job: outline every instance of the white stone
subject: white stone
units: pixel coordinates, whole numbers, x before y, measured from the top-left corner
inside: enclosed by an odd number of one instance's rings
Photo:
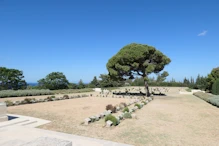
[[[91,119],[90,118],[86,118],[84,122],[85,125],[88,125],[91,121]]]
[[[97,121],[101,118],[100,115],[96,115],[95,118],[96,116],[96,121]]]
[[[7,108],[5,103],[0,102],[0,122],[7,121],[8,120],[7,113]]]
[[[106,127],[111,127],[113,123],[112,121],[108,120],[106,123]]]

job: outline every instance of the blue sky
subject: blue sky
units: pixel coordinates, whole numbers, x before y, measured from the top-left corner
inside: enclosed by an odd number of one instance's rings
[[[77,0],[79,1],[68,0],[0,0],[0,66],[22,70],[27,82],[35,82],[53,71],[59,71],[64,73],[70,82],[78,82],[80,78],[85,82],[89,82],[93,77],[103,73],[107,73],[106,66],[107,61],[114,55],[124,46],[133,42],[138,43],[147,44],[155,47],[171,58],[172,62],[164,69],[170,73],[169,79],[174,78],[181,81],[184,77],[195,77],[199,74],[206,75],[215,67],[219,66],[218,61],[219,47],[219,21],[218,16],[219,12],[217,0],[186,0],[182,1],[170,0],[94,0]]]

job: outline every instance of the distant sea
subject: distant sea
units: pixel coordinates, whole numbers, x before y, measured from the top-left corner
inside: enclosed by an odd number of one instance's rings
[[[37,86],[39,84],[37,83],[26,83],[30,86]]]

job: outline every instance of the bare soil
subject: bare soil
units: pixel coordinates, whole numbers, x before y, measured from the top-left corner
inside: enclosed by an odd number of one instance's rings
[[[14,114],[18,114],[31,116],[49,120],[53,121],[52,122],[39,128],[79,135],[92,137],[130,144],[138,146],[152,145],[158,146],[162,145],[193,146],[209,146],[207,145],[215,146],[219,146],[219,108],[215,107],[200,99],[192,95],[179,95],[178,92],[180,88],[170,88],[170,91],[166,94],[169,96],[156,96],[154,100],[145,106],[140,110],[136,111],[137,119],[131,119],[122,121],[118,126],[110,128],[104,127],[104,121],[102,120],[91,124],[87,126],[80,124],[88,117],[103,112],[107,104],[117,104],[123,101],[128,102],[128,99],[118,98],[108,98],[92,97],[73,99],[51,102],[17,106],[11,107],[8,108],[8,112]]]

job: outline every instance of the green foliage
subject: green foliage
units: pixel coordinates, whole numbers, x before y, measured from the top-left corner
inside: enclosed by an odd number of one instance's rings
[[[65,99],[69,99],[69,96],[68,95],[64,95],[63,98]]]
[[[142,103],[146,105],[147,103],[148,102],[142,101]]]
[[[137,108],[140,109],[141,109],[141,105],[136,103],[135,106],[139,107]]]
[[[219,79],[217,79],[213,84],[212,89],[212,93],[216,95],[219,95]]]
[[[167,76],[169,76],[168,72],[164,71],[162,74],[158,73],[157,75],[157,79],[156,82],[159,83],[164,82],[165,81]]]
[[[60,89],[67,89],[69,84],[68,80],[67,80],[65,75],[63,73],[59,72],[53,72],[49,74],[44,78],[39,80],[38,83],[40,88],[45,89],[55,90]]]
[[[129,108],[127,107],[126,106],[123,110],[124,114],[126,112],[129,112]]]
[[[210,103],[215,106],[219,107],[219,96],[214,96],[216,97],[213,97],[209,99],[209,103]]]
[[[109,121],[108,120],[112,121],[114,126],[118,125],[119,123],[119,121],[117,120],[115,116],[111,115],[107,115],[105,118],[105,122]]]
[[[13,106],[13,102],[9,100],[7,100],[3,102],[7,103],[6,104],[6,106]]]
[[[132,118],[131,113],[125,113],[123,116],[123,118],[127,119],[131,119]]]
[[[116,87],[120,87],[124,85],[124,82],[122,81],[116,81],[111,79],[109,75],[103,74],[101,74],[99,78],[102,80],[99,81],[100,85],[101,88]]]
[[[98,81],[96,76],[94,76],[93,80],[90,82],[89,87],[93,88],[100,87],[100,85],[99,81]]]
[[[145,86],[147,91],[147,95],[149,95],[147,80],[148,82],[148,75],[152,73],[158,73],[163,70],[165,66],[171,62],[171,60],[161,52],[155,49],[154,47],[146,45],[133,43],[124,47],[114,56],[108,61],[107,66],[108,71],[111,79],[117,80],[134,79],[134,77],[139,76],[140,76],[144,78]]]
[[[25,80],[22,78],[24,78],[23,73],[22,71],[15,69],[9,69],[4,67],[0,67],[0,90],[6,90],[11,89],[15,90],[22,89],[26,89],[27,85]]]
[[[27,103],[33,103],[30,101],[34,100],[35,102],[35,98],[26,98],[23,100]]]
[[[88,92],[92,92],[93,91],[92,88],[86,88],[82,89],[69,89],[55,90],[51,91],[56,94],[65,94],[78,93]]]
[[[0,98],[11,97],[18,97],[27,96],[31,96],[46,95],[52,95],[53,93],[52,91],[43,89],[42,90],[38,90],[34,89],[36,90],[32,89],[34,90],[4,90],[0,91]]]
[[[85,85],[81,79],[80,80],[78,84],[78,89],[82,89],[85,88]]]
[[[185,89],[187,92],[191,92],[191,90],[192,89],[189,88]]]
[[[207,89],[210,91],[212,91],[212,87],[214,83],[218,78],[219,80],[219,67],[215,68],[214,68],[208,76],[207,79]]]
[[[69,83],[68,85],[68,89],[78,89],[78,85],[74,83]]]
[[[201,92],[197,92],[192,94],[194,95],[208,102],[209,102],[209,99],[213,97],[213,95],[206,93]]]
[[[110,104],[106,106],[106,110],[111,110],[113,112],[111,113],[116,113],[116,107],[111,104]]]
[[[219,107],[219,96],[217,96],[207,93],[200,92],[196,92],[195,94],[194,92],[194,95],[206,101],[207,102],[208,102],[213,105]]]

